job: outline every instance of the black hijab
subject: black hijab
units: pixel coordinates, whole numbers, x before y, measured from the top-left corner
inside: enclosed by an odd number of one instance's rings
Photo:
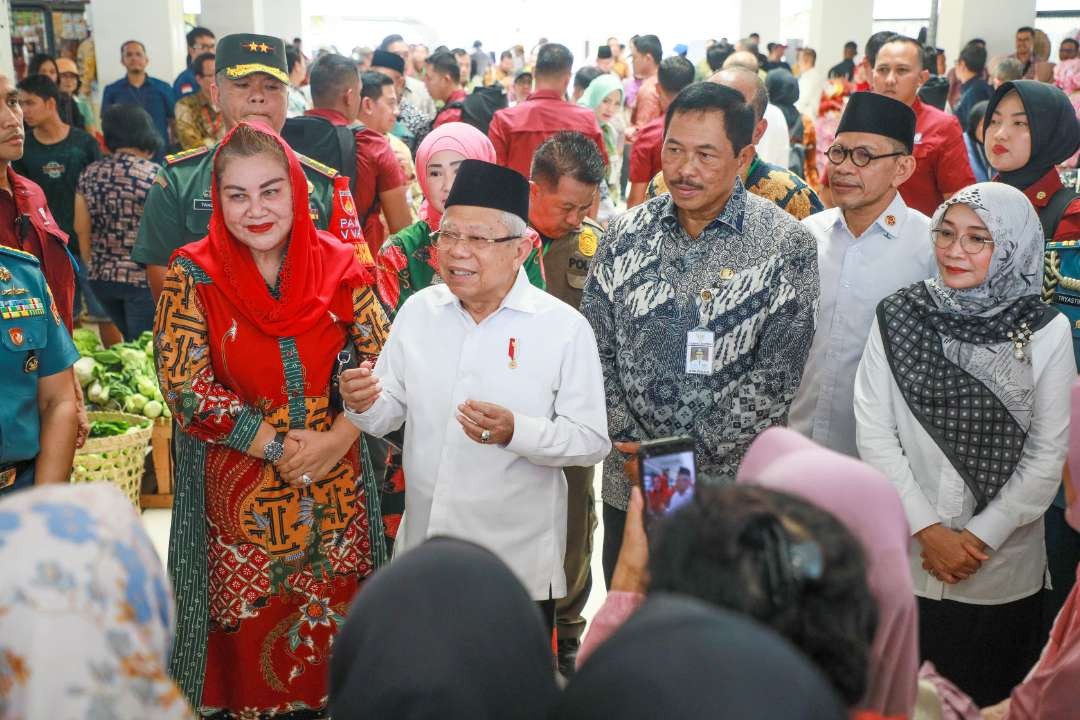
[[[984,127],[987,131],[983,142],[992,142],[989,136],[989,124],[996,107],[1010,91],[1016,91],[1026,112],[1031,140],[1031,155],[1028,163],[1020,169],[999,173],[1000,181],[1022,190],[1037,182],[1055,166],[1072,156],[1080,146],[1080,125],[1072,104],[1064,92],[1055,86],[1033,80],[1019,80],[1004,83],[997,89],[990,100],[984,116]]]
[[[557,698],[550,640],[546,639],[540,612],[511,571],[489,551],[460,539],[436,538],[423,543],[375,574],[359,591],[341,633],[335,640],[330,669],[330,708],[333,718],[392,718],[396,720],[543,720]]]
[[[790,137],[798,136],[797,142],[801,142],[803,128],[801,115],[795,105],[799,98],[799,86],[797,80],[788,69],[778,68],[767,72],[766,85],[769,97],[769,102],[779,108],[784,114]]]
[[[552,716],[553,720],[579,720],[609,718],[624,720],[652,720],[656,718],[678,718],[682,720],[775,720],[843,720],[848,714],[841,701],[811,662],[779,635],[749,618],[691,598],[664,593],[652,593],[639,611],[590,657],[569,684]]]

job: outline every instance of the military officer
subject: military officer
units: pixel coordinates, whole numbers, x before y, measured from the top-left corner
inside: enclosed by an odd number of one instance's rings
[[[4,391],[0,396],[0,496],[34,484],[67,482],[70,474],[76,441],[76,401],[72,366],[79,357],[42,274],[38,259],[32,254],[0,245],[0,377],[4,377]]]
[[[543,262],[548,292],[575,308],[579,308],[590,263],[596,252],[602,228],[587,216],[595,209],[606,170],[605,161],[593,140],[578,132],[564,131],[555,134],[539,146],[532,160],[529,225],[540,234],[543,244]],[[574,663],[586,620],[581,616],[591,589],[592,534],[596,526],[593,491],[594,467],[565,467],[564,472],[568,487],[567,536],[564,566],[567,583],[567,596],[556,603],[560,671],[567,677],[573,673]]]
[[[159,296],[170,257],[178,247],[206,236],[212,207],[210,185],[215,147],[195,148],[169,156],[148,196],[132,256],[135,261],[146,266],[149,283],[155,299]],[[214,103],[222,110],[226,132],[242,121],[260,122],[280,133],[285,123],[289,86],[288,70],[283,39],[257,34],[234,34],[219,39],[215,61],[215,80],[211,90]],[[329,167],[298,154],[308,180],[311,215],[317,227],[337,234],[340,238],[354,244],[360,261],[373,264],[363,242],[347,180]]]

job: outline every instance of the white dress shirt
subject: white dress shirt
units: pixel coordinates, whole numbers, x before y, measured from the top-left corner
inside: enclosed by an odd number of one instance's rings
[[[756,147],[758,153],[764,161],[786,168],[790,166],[790,136],[785,116],[779,108],[770,103],[767,107],[764,117],[768,122],[767,128]]]
[[[814,119],[818,118],[821,96],[825,83],[825,78],[819,69],[815,66],[801,72],[798,79],[800,95],[798,101],[794,104],[800,113]]]
[[[1061,314],[1033,335],[1027,350],[1032,360],[1035,383],[1035,395],[1031,423],[1020,461],[1010,478],[998,494],[978,515],[974,515],[975,498],[955,469],[909,409],[889,368],[876,319],[857,373],[855,391],[858,445],[862,459],[888,476],[900,495],[913,534],[937,522],[953,530],[967,529],[987,544],[989,558],[974,575],[954,585],[944,584],[922,569],[921,546],[913,536],[911,544],[911,568],[916,594],[929,599],[944,599],[982,605],[1005,604],[1031,595],[1043,587],[1046,568],[1043,517],[1059,486],[1067,447],[1070,407],[1067,394],[1076,374],[1070,323]]]
[[[431,286],[413,295],[400,309],[374,370],[381,383],[381,395],[365,413],[347,413],[350,420],[366,433],[381,437],[405,424],[403,465],[406,481],[405,518],[397,540],[405,552],[429,537],[443,535],[466,539],[487,547],[509,565],[536,601],[562,597],[567,593],[563,567],[566,533],[567,491],[562,466],[594,466],[610,452],[602,373],[594,333],[585,318],[570,306],[531,285],[521,269],[498,310],[477,325],[445,284]],[[514,435],[506,447],[479,444],[466,436],[457,418],[459,405],[468,400],[496,403],[514,413]],[[509,348],[512,338],[516,342],[512,368]]]
[[[812,215],[801,222],[813,232],[817,240],[820,281],[820,298],[816,316],[816,331],[799,390],[790,410],[789,426],[818,443],[835,451],[858,457],[853,406],[854,378],[879,302],[896,291],[933,275],[936,266],[929,229],[930,219],[906,205],[899,193],[881,215],[856,239],[851,232],[840,209],[834,208]]]

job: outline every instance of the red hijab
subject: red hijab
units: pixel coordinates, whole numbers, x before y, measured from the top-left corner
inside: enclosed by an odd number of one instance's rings
[[[352,289],[371,282],[371,276],[357,263],[353,250],[330,233],[316,229],[309,213],[308,181],[295,154],[284,140],[265,125],[245,122],[230,131],[217,148],[218,155],[230,143],[239,129],[246,127],[271,136],[282,149],[288,161],[293,205],[293,222],[282,267],[278,299],[272,295],[257,267],[249,249],[235,238],[226,226],[221,209],[219,178],[215,171],[212,178],[213,210],[207,238],[181,248],[176,252],[193,260],[209,275],[217,289],[254,325],[268,335],[275,337],[296,336],[309,329],[331,310],[341,318],[352,315]]]

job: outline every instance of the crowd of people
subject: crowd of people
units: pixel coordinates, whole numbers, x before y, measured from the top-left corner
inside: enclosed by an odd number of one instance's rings
[[[38,57],[20,81],[0,76],[0,368],[8,380],[0,421],[0,717],[421,718],[924,718],[1068,720],[1080,705],[1080,484],[1068,469],[1080,461],[1080,192],[1062,182],[1080,152],[1080,60],[1075,39],[1062,40],[1056,66],[1035,28],[1019,28],[1013,54],[971,39],[952,66],[922,39],[885,31],[843,47],[843,61],[822,74],[814,48],[712,40],[698,65],[651,33],[609,40],[584,62],[555,41],[501,52],[408,44],[400,34],[346,55],[250,32],[222,36],[200,26],[187,34],[188,66],[172,84],[147,75],[149,50],[137,39],[119,48],[126,76],[104,88],[99,119],[70,60]],[[94,322],[106,346],[152,331],[158,381],[174,422],[174,493],[167,576],[129,502],[111,485],[70,486],[71,469],[89,428],[71,332]],[[674,439],[692,451],[649,459],[643,442]],[[591,575],[596,524],[603,522],[602,579]],[[601,579],[608,593],[588,624],[583,609]]]

